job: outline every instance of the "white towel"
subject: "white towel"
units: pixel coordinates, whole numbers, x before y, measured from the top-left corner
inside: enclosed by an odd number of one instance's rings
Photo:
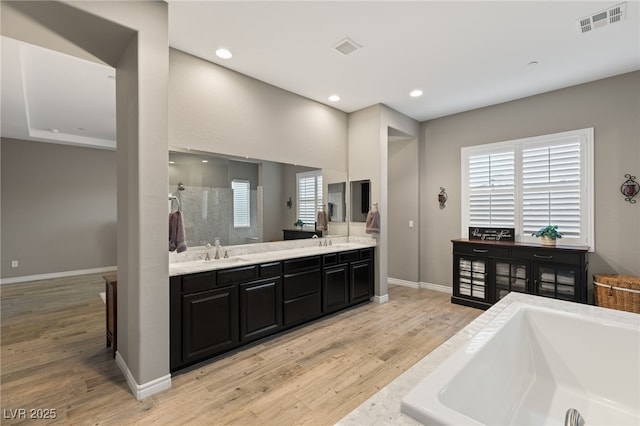
[[[373,209],[368,212],[366,220],[365,232],[368,234],[380,234],[380,219],[378,211]]]

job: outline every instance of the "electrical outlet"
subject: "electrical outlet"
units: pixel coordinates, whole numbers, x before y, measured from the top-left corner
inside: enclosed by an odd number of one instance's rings
[[[11,266],[12,268],[16,268],[20,265],[19,264],[18,260],[12,260],[11,262]]]

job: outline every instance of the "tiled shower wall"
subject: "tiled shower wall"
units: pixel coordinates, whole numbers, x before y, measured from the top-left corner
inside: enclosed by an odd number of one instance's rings
[[[222,246],[244,244],[262,241],[259,231],[258,199],[256,190],[250,190],[250,228],[233,228],[233,196],[231,188],[218,188],[187,186],[184,191],[172,192],[179,198],[183,216],[187,245],[191,247],[209,244],[214,245],[215,239],[219,239]],[[174,203],[173,208],[177,208]]]

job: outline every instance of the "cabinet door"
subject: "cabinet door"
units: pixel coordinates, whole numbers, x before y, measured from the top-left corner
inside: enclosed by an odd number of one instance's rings
[[[580,295],[576,293],[577,285],[580,279],[580,268],[574,267],[550,264],[540,264],[536,263],[533,265],[534,277],[534,288],[535,294],[542,296],[572,301],[579,301]]]
[[[349,305],[349,284],[348,265],[340,265],[335,267],[325,268],[323,272],[323,312],[327,313],[334,312]]]
[[[368,260],[364,261],[359,261],[350,264],[350,303],[353,304],[369,300],[373,293],[373,278],[372,265],[371,261]]]
[[[488,285],[487,278],[489,270],[489,263],[488,259],[469,256],[456,256],[456,264],[454,264],[455,273],[454,280],[456,285],[454,285],[454,295],[466,298],[476,299],[486,301],[488,296],[487,285]]]
[[[182,352],[183,363],[187,363],[203,359],[207,357],[236,347],[239,341],[238,324],[238,310],[237,289],[234,285],[204,292],[186,295],[182,296],[182,335],[183,339]]]
[[[515,262],[496,260],[494,262],[494,298],[491,302],[496,302],[505,297],[508,293],[512,291],[524,293],[531,292],[529,288],[529,278],[528,263],[524,262]]]
[[[244,343],[272,334],[282,327],[282,291],[281,280],[278,276],[271,279],[254,282],[240,284],[239,288],[240,294],[240,340]]]

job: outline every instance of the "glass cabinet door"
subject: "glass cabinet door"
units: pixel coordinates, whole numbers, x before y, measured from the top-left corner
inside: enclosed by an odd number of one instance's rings
[[[484,259],[468,258],[460,257],[458,262],[459,280],[459,292],[461,296],[466,296],[484,300],[486,297],[486,281],[488,269],[488,261]]]
[[[496,301],[500,300],[512,291],[524,293],[528,291],[528,272],[526,263],[514,263],[506,261],[495,261],[494,265],[495,283],[495,292],[494,296]]]
[[[579,275],[579,268],[548,265],[536,265],[534,271],[534,275],[535,293],[538,295],[572,301],[576,301],[576,286]]]

